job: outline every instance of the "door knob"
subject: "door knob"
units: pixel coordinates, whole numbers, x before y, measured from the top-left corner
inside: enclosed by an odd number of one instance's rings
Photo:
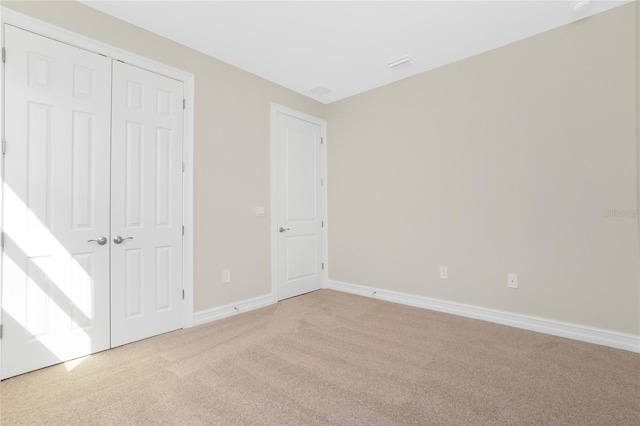
[[[129,239],[133,239],[133,237],[128,237],[124,238],[120,236],[115,236],[113,240],[115,244],[120,244],[124,241]]]
[[[86,242],[96,242],[100,245],[105,245],[107,242],[107,238],[103,236],[104,237],[100,237],[97,239],[91,239]]]
[[[286,231],[290,230],[290,228],[286,228],[280,227],[279,230],[280,233],[282,233]]]

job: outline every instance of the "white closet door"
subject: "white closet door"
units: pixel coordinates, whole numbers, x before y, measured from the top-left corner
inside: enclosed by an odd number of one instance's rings
[[[5,24],[5,43],[7,51],[5,74],[5,133],[8,144],[5,161],[4,198],[4,224],[5,240],[2,282],[3,301],[2,312],[3,333],[2,360],[2,379],[109,348],[109,245],[90,241],[109,236],[109,203],[111,64],[109,59]]]
[[[111,313],[112,347],[180,328],[182,324],[182,146],[183,122],[183,83],[121,62],[113,62],[112,155],[112,216]],[[118,245],[117,237],[124,238]]]

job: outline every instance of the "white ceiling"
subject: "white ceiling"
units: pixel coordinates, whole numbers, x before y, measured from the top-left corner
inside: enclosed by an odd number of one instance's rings
[[[505,45],[627,3],[632,0],[582,1],[587,3],[586,10],[573,11],[574,1],[561,0],[549,1],[354,1],[347,2],[329,1],[156,1],[78,0],[89,6],[182,44],[324,103],[329,103]],[[387,63],[407,55],[412,58],[414,64],[395,70],[389,69]],[[330,94],[316,95],[309,90],[321,85],[332,90]]]

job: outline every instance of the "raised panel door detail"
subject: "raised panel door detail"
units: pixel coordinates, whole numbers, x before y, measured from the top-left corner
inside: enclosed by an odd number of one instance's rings
[[[48,334],[51,314],[51,303],[54,296],[52,290],[52,284],[48,277],[50,260],[50,256],[44,256],[40,257],[27,259],[26,270],[26,279],[24,305],[25,321],[27,336],[27,341],[35,341],[39,338]]]
[[[125,270],[126,318],[133,318],[143,315],[143,255],[142,250],[138,249],[125,250]]]
[[[155,213],[157,227],[166,227],[171,225],[171,207],[172,203],[171,190],[171,155],[172,133],[170,129],[158,128],[156,132],[156,177],[155,181],[156,193]]]
[[[172,115],[172,93],[167,91],[158,89],[157,92],[156,102],[157,108],[157,114],[166,116],[171,117]]]
[[[28,227],[31,229],[46,226],[50,228],[51,224],[49,212],[50,194],[51,151],[50,147],[52,106],[30,102],[28,105],[27,132],[27,193]]]
[[[316,172],[315,135],[298,131],[294,128],[288,128],[287,132],[285,150],[286,148],[286,221],[307,221],[316,219]]]
[[[93,98],[93,70],[79,65],[73,65],[73,96],[79,99],[92,100]]]
[[[53,75],[54,71],[54,59],[50,57],[34,52],[29,52],[28,57],[28,85],[33,88],[49,91],[53,91],[54,77]]]
[[[92,190],[94,177],[92,168],[93,164],[93,147],[94,139],[93,122],[94,118],[92,114],[88,114],[83,112],[74,111],[72,118],[73,125],[72,150],[72,189],[71,193],[72,203],[72,227],[75,229],[91,229],[93,226],[93,220],[92,203],[93,197]]]
[[[126,146],[125,169],[125,185],[124,189],[125,205],[125,227],[142,227],[142,208],[143,160],[144,125],[139,123],[127,122],[126,127]]]
[[[156,311],[160,312],[171,308],[171,264],[171,247],[156,247],[156,257],[155,261],[156,269],[155,279],[156,287]]]
[[[144,86],[138,82],[132,81],[127,81],[126,86],[126,101],[127,99],[126,105],[128,109],[137,110],[143,111],[144,107]]]
[[[73,329],[79,328],[85,329],[93,326],[94,310],[94,297],[95,293],[93,276],[95,276],[94,263],[94,257],[93,253],[80,253],[72,255],[71,279],[70,280],[70,295],[72,312],[71,319]]]
[[[303,236],[289,237],[286,240],[286,252],[287,268],[286,279],[289,281],[314,276],[317,270],[316,259],[316,235],[301,235]]]

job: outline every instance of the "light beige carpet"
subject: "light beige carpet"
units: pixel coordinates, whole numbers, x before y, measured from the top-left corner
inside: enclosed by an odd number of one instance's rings
[[[1,421],[2,425],[35,424],[189,425],[193,424],[320,425],[474,425],[640,425],[640,355],[628,352],[327,290],[323,290],[209,324],[169,333],[85,358],[70,371],[62,364],[1,382]]]

